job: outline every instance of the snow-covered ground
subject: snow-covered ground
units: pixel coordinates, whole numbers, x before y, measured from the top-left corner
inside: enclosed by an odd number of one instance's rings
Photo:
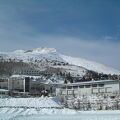
[[[29,117],[31,118],[27,118],[30,119],[32,118],[29,116],[34,116],[38,115],[36,116],[47,115],[61,115],[66,114],[64,115],[69,114],[76,114],[76,111],[68,109],[62,108],[64,107],[60,104],[58,99],[54,97],[42,97],[44,96],[37,98],[8,98],[0,99],[0,120],[11,120],[22,119],[26,119],[25,117]]]
[[[120,120],[120,111],[81,111],[81,112],[73,110],[67,109],[43,109],[45,108],[41,109],[35,109],[31,108],[33,109],[16,108],[1,108],[0,111],[0,120]]]
[[[68,109],[63,109],[49,108],[50,109],[46,108],[38,108],[40,109],[33,108],[27,109],[29,108],[0,108],[0,120],[17,120],[17,118],[21,119],[19,120],[26,119],[27,116],[28,118],[28,120],[31,119],[31,117],[35,117],[37,116],[39,117],[44,116],[48,116],[50,115],[55,116],[60,115],[58,116],[65,115],[70,115],[68,114],[72,115],[76,114],[76,111]],[[32,118],[33,119],[35,118]]]
[[[59,102],[57,98],[49,97],[42,97],[38,98],[12,98],[0,99],[0,120],[49,120],[47,119],[52,120],[120,120],[120,110],[110,111],[78,111],[71,109],[63,108]]]

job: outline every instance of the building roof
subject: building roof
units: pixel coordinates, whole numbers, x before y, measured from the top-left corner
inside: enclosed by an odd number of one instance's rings
[[[0,89],[0,92],[8,92],[9,90],[4,89]]]
[[[40,78],[40,76],[36,76],[24,75],[12,75],[11,78],[23,78],[27,77],[34,78]]]
[[[58,87],[71,86],[78,86],[83,85],[87,85],[100,84],[112,84],[119,83],[120,81],[120,80],[98,80],[100,81],[95,81],[81,82],[72,83],[64,84],[54,84]]]

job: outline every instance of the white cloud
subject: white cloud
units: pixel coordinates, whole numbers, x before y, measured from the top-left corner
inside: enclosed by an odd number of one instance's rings
[[[62,53],[65,54],[72,56],[78,57],[82,57],[88,59],[100,62],[107,65],[120,69],[120,62],[119,64],[120,57],[120,53],[119,55],[120,49],[120,43],[114,41],[115,38],[111,36],[106,36],[102,38],[99,40],[85,40],[78,38],[77,38],[70,36],[61,35],[51,34],[47,34],[39,32],[38,33],[35,29],[21,21],[21,16],[18,15],[16,9],[17,11],[17,8],[13,8],[11,9],[7,6],[0,6],[0,51],[11,51],[17,49],[32,49],[36,47],[46,46],[47,47],[53,47],[57,49]],[[2,8],[6,7],[5,8],[5,9]],[[10,9],[10,13],[9,11]]]

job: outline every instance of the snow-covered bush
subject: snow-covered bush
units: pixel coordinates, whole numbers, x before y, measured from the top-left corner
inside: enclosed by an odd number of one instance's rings
[[[93,95],[91,96],[80,96],[76,98],[70,98],[65,101],[67,105],[68,108],[82,110],[115,110],[120,109],[120,96],[115,96],[113,99],[111,96],[105,95]]]

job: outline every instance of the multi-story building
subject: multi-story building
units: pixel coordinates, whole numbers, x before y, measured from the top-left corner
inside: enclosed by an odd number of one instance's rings
[[[63,96],[63,98],[66,97],[76,97],[86,95],[90,96],[88,95],[100,94],[113,95],[120,94],[120,80],[101,80],[99,81],[95,81],[83,82],[73,83],[67,84],[63,84],[59,85],[56,89],[56,95],[62,98]]]
[[[37,95],[41,96],[40,95],[44,94],[48,95],[46,94],[51,93],[52,90],[52,86],[48,84],[46,84],[43,82],[41,82],[41,78],[38,77],[40,76],[36,76],[32,77],[34,76],[28,76],[30,77],[23,75],[15,75],[11,77],[10,76],[9,83],[9,90],[13,93],[15,93],[19,95],[22,94]]]

